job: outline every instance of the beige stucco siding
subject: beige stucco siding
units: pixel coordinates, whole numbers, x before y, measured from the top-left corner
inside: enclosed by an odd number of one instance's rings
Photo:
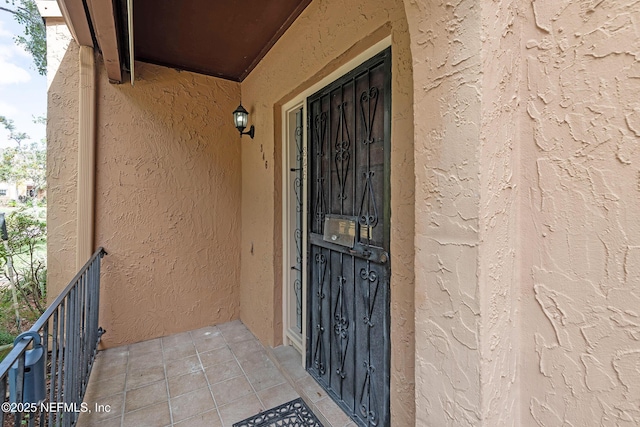
[[[523,63],[522,102],[522,249],[524,256],[522,267],[522,381],[528,386],[522,389],[522,425],[625,426],[640,425],[640,222],[639,172],[640,168],[640,9],[637,2],[618,0],[603,2],[574,2],[536,1],[533,8],[523,8],[525,23],[521,54]]]
[[[416,425],[437,426],[479,425],[482,416],[481,387],[481,302],[478,261],[480,254],[480,149],[482,92],[481,59],[481,9],[474,0],[446,4],[440,2],[420,1],[407,5],[407,15],[412,36],[411,44],[414,70],[415,161],[416,165],[415,239],[416,373]]]
[[[101,324],[108,332],[103,338],[106,347],[125,344],[223,322],[237,317],[239,313],[240,157],[239,136],[232,124],[230,112],[237,106],[240,91],[237,83],[151,65],[137,64],[135,86],[109,84],[103,65],[99,63],[98,74],[96,213],[96,243],[106,248],[110,255],[104,259],[101,310]]]
[[[520,68],[520,25],[517,1],[483,2],[465,1],[454,3],[420,1],[406,3],[412,37],[411,43],[414,66],[414,100],[416,175],[416,260],[416,425],[518,425],[518,337],[517,330],[518,290],[517,281],[518,209],[517,174]]]
[[[481,13],[481,33],[482,51],[480,59],[482,70],[481,85],[482,97],[481,101],[482,111],[479,144],[479,189],[480,199],[478,272],[481,322],[479,332],[479,347],[481,359],[480,384],[482,390],[480,412],[484,426],[521,426],[519,411],[519,389],[522,384],[518,375],[519,349],[519,303],[518,246],[527,242],[520,239],[518,232],[519,211],[518,162],[520,154],[520,100],[518,93],[522,79],[520,52],[522,21],[517,19],[519,10],[517,2],[506,0],[486,4]]]
[[[48,93],[47,116],[48,120],[47,131],[47,226],[48,244],[47,249],[48,267],[47,274],[48,298],[52,302],[75,275],[77,200],[78,86],[79,82],[78,61],[79,47],[72,39],[66,24],[62,21],[50,19],[47,26]]]
[[[407,2],[414,65],[416,166],[416,425],[638,425],[640,416],[637,404],[640,355],[638,340],[638,225],[633,213],[638,211],[638,91],[638,14],[635,2],[521,1],[478,2]]]
[[[411,62],[406,22],[402,1],[368,1],[350,2],[324,0],[312,2],[242,84],[242,102],[251,113],[250,119],[256,127],[256,138],[242,140],[243,198],[242,220],[241,319],[262,341],[272,345],[280,343],[282,329],[281,298],[281,242],[280,223],[281,148],[280,111],[281,105],[386,36],[392,38],[392,87],[391,220],[392,312],[391,316],[392,360],[392,417],[396,425],[412,425],[414,412],[413,379],[414,328],[413,313],[413,177]]]

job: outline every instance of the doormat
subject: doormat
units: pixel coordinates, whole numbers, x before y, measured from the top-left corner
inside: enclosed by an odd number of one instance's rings
[[[311,410],[307,406],[301,398],[297,399],[268,410],[244,420],[233,424],[233,427],[323,427]]]

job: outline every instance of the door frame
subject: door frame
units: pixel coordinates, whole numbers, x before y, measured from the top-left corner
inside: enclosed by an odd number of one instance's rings
[[[290,169],[296,166],[290,164],[290,150],[294,149],[296,144],[295,133],[291,133],[291,116],[295,117],[295,112],[301,108],[303,116],[302,143],[302,175],[303,219],[307,214],[308,177],[307,164],[307,135],[308,131],[307,114],[307,98],[392,45],[391,36],[387,36],[333,71],[319,81],[299,93],[281,106],[282,127],[282,219],[282,299],[283,344],[293,346],[300,354],[302,366],[306,369],[307,307],[307,285],[308,279],[307,256],[307,221],[303,220],[302,227],[302,322],[303,326],[301,342],[289,332],[291,325],[291,320],[289,315],[293,284],[290,279],[289,271],[291,267],[289,261],[291,256],[296,250],[295,246],[291,244],[291,236],[295,231],[295,227],[291,230],[291,221],[296,219],[290,216],[292,204],[296,203],[296,195],[290,191],[293,187],[293,181]]]
[[[307,209],[306,164],[306,145],[307,129],[304,116],[306,110],[304,102],[294,104],[282,113],[283,122],[282,183],[283,205],[282,209],[283,251],[282,279],[283,299],[282,309],[283,319],[283,337],[284,345],[291,345],[301,353],[305,352],[306,330],[305,326],[306,318],[306,284],[305,275],[307,271],[306,265],[307,225],[304,220]],[[302,325],[300,337],[292,332],[292,326],[296,321],[291,314],[294,310],[296,296],[293,290],[294,282],[291,277],[291,259],[298,255],[298,248],[292,242],[296,228],[296,217],[292,215],[298,202],[298,196],[302,199],[301,241],[299,250],[301,255],[302,278],[301,295]],[[291,161],[292,151],[297,150],[296,141],[297,134],[296,113],[302,109],[302,113],[301,146],[302,185],[297,196],[293,190],[295,178],[291,172],[298,166]]]

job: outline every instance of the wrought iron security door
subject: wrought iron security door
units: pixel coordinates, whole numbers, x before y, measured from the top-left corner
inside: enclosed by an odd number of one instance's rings
[[[389,426],[390,296],[389,226],[390,208],[389,156],[390,152],[390,48],[308,98],[309,141],[308,148],[309,157],[308,227],[309,231],[307,369],[335,400],[360,426]]]

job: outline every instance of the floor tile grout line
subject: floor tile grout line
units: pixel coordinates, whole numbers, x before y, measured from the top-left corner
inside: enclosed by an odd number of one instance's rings
[[[195,392],[205,388],[208,388],[211,395],[217,410],[217,404],[213,396],[211,386],[217,383],[244,376],[244,373],[240,373],[239,375],[214,383],[210,383],[209,380],[204,371],[204,367],[201,361],[199,353],[195,347],[196,352],[193,356],[189,356],[179,359],[173,359],[168,362],[172,362],[191,357],[195,356],[198,357],[201,369],[207,383],[208,384],[200,389],[191,390],[176,396],[170,396],[170,390],[168,390],[168,399],[181,397],[187,394]],[[165,376],[164,380],[168,387],[168,382],[169,378],[178,378],[183,376],[189,375],[194,372],[184,373],[173,377],[169,377],[165,370]],[[210,351],[222,349],[226,348],[233,355],[232,351],[226,343],[222,346],[215,349],[208,349],[202,352],[203,353]],[[131,391],[146,387],[157,382],[164,381],[160,380],[151,383],[147,383],[141,384],[134,389],[130,390]],[[161,402],[156,402],[137,409],[130,412],[133,412],[150,407]],[[161,348],[161,354],[165,355],[164,354],[166,349],[162,343]],[[170,349],[176,346],[171,346],[167,348]],[[194,417],[198,415],[199,414],[195,414]],[[182,420],[178,422],[182,422]]]
[[[200,357],[200,352],[195,344],[192,332],[190,330],[190,334],[196,350],[196,354],[198,358],[207,386],[214,403],[215,409],[218,415],[219,420],[222,425],[224,424],[221,416],[219,408],[210,383]],[[224,335],[223,338],[224,340]]]
[[[245,377],[248,381],[248,379],[244,373],[244,372],[237,375],[218,381],[211,383],[210,382],[211,386],[215,385],[228,381],[242,377]],[[211,366],[207,368],[210,368],[218,365],[220,364],[216,364]],[[223,406],[225,405],[220,405]]]
[[[206,413],[215,410],[221,423],[223,422],[220,409],[213,391],[213,385],[236,378],[242,377],[249,383],[251,392],[230,401],[228,405],[241,399],[250,397],[252,392],[257,399],[263,410],[267,410],[265,403],[258,393],[256,386],[260,384],[259,381],[255,386],[248,376],[248,372],[252,372],[253,377],[252,363],[246,364],[252,360],[250,356],[263,351],[283,376],[284,382],[259,391],[261,392],[285,384],[289,384],[298,395],[302,398],[299,388],[302,377],[294,377],[285,366],[287,359],[286,357],[281,359],[276,353],[273,348],[265,347],[252,333],[248,339],[244,339],[247,328],[243,323],[239,322],[224,333],[219,328],[213,327],[222,337],[221,345],[214,348],[209,348],[208,342],[200,351],[196,345],[198,338],[193,331],[187,331],[189,337],[194,348],[197,360],[199,372],[205,375],[205,383],[201,388],[183,393],[176,397],[182,396],[191,392],[198,391],[204,391],[204,387],[207,386],[215,407],[201,413]],[[233,360],[237,364],[240,369],[238,375],[213,383],[210,380],[206,373],[202,357],[206,353],[217,350],[224,351],[230,356],[229,361]],[[132,380],[137,380],[131,377],[133,367],[131,365],[138,360],[138,356],[144,356],[143,354],[139,354],[135,348],[133,353],[127,345],[126,360],[125,377],[123,381],[124,385],[122,400],[123,405],[119,415],[120,417],[120,427],[124,426],[124,417],[127,413],[126,402],[128,392],[142,388],[152,384],[138,384],[136,388],[132,390],[127,389]],[[170,423],[168,427],[173,427],[175,423],[168,381],[168,363],[164,354],[174,348],[187,345],[189,343],[184,342],[178,346],[174,345],[168,347],[162,338],[158,338],[161,354],[161,361],[164,375],[165,387],[170,415]],[[321,419],[326,419],[323,412],[320,409],[317,404],[325,400],[332,400],[325,398],[311,403],[311,409],[318,413]],[[241,346],[234,351],[234,348],[243,343],[252,344],[248,347],[253,347],[252,341],[257,345],[253,352],[246,354],[246,345]],[[190,374],[191,371],[176,375],[176,378]],[[194,418],[202,414],[193,414],[184,419]],[[351,419],[345,426],[336,425],[336,427],[345,427],[351,423]],[[148,405],[136,410],[140,410],[153,405]],[[220,342],[216,338],[212,343]],[[213,367],[217,364],[213,364],[208,367]],[[231,427],[224,424],[222,425],[225,427]],[[329,422],[327,427],[332,426]],[[131,356],[135,354],[136,358]],[[238,420],[231,420],[235,422]]]
[[[124,376],[125,376],[123,388],[121,392],[123,393],[123,406],[119,416],[121,420],[120,423],[121,427],[124,425],[124,417],[127,412],[126,409],[126,392],[141,389],[157,382],[164,381],[167,392],[167,401],[170,411],[172,426],[173,424],[173,416],[170,401],[171,398],[168,386],[168,377],[166,369],[166,364],[164,361],[164,354],[166,349],[162,340],[162,338],[159,338],[161,350],[163,370],[164,370],[164,378],[163,380],[147,383],[140,384],[135,388],[131,390],[127,390],[129,374],[131,371],[130,363],[131,361],[129,349],[127,345],[127,358]],[[204,372],[204,368],[198,354],[197,350],[192,340],[197,357],[200,363],[201,372],[204,374],[207,385],[201,389],[208,387],[209,391],[212,396],[215,405],[215,399],[212,394],[211,386]],[[163,403],[161,402],[157,402],[129,411],[133,413],[147,408],[156,404]],[[198,390],[191,390],[174,397],[179,397]],[[226,344],[222,348],[226,348],[231,351]],[[188,373],[182,375],[190,375]],[[217,406],[213,409],[217,410]],[[194,417],[198,415],[200,414],[195,414]],[[169,349],[174,347],[172,345]],[[236,377],[242,376],[241,374]]]
[[[92,384],[88,384],[84,395],[83,402],[86,402],[87,404],[92,403],[84,400],[87,399],[87,394],[91,387],[91,390],[95,389],[97,384],[103,381],[96,381]],[[106,399],[121,393],[117,392],[106,396],[94,397],[93,404],[97,404],[100,399]],[[96,415],[91,415],[94,411],[89,411],[83,418],[83,422],[86,418],[89,420],[85,423],[91,426],[91,418]],[[127,347],[127,361],[125,364],[125,382],[128,362],[128,345]],[[121,427],[122,427],[122,422],[124,410],[123,408],[119,416],[120,416],[120,423]],[[101,422],[117,418],[115,414],[113,417],[108,417],[104,418]],[[81,414],[76,421],[76,425],[80,420],[80,418]],[[99,365],[95,364],[94,369]],[[124,395],[124,388],[122,392]],[[107,358],[104,355],[103,358]],[[95,363],[100,363],[99,361]]]
[[[308,378],[303,377],[296,379],[292,377],[282,363],[282,362],[276,355],[273,348],[269,348],[267,351],[268,356],[276,366],[276,367],[283,375],[309,408],[319,419],[326,427],[340,427],[338,426],[334,426],[320,409],[317,404],[326,399],[330,399],[328,394],[316,401],[313,401],[310,395],[299,385],[299,381]],[[312,377],[305,371],[305,375],[314,382]]]
[[[124,427],[124,417],[126,409],[126,401],[127,383],[129,375],[130,348],[130,344],[127,347],[127,361],[125,371],[125,377],[123,389],[123,397],[121,414],[120,419],[120,423],[121,427]]]
[[[260,403],[262,410],[261,412],[267,410],[264,403],[258,394],[255,388],[249,379],[243,367],[232,348],[230,347],[228,342],[226,338],[223,333],[223,338],[227,344],[234,357],[234,359],[239,366],[256,397]],[[258,343],[265,351],[264,346],[260,342],[254,335],[253,339],[258,342]],[[246,328],[246,327],[241,321],[240,323]],[[248,327],[247,330],[248,332]],[[245,340],[248,341],[250,340]]]
[[[225,348],[229,350],[233,356],[233,360],[237,363],[240,368],[242,373],[236,376],[218,382],[223,382],[235,378],[244,377],[250,385],[254,393],[264,408],[262,400],[258,397],[257,392],[249,380],[239,360],[223,336],[225,341],[225,345],[217,349],[221,349]],[[218,383],[211,383],[206,375],[200,356],[201,352],[196,349],[196,355],[200,364],[200,368],[205,376],[205,380],[210,393],[214,402],[215,408],[221,421],[222,421],[222,418],[218,408],[218,405],[212,391],[212,385],[216,384]],[[166,364],[164,364],[165,372],[165,381],[168,388],[168,376],[166,372]],[[165,348],[163,342],[161,346],[161,351],[163,355],[163,361],[164,359],[164,352]],[[206,349],[208,350],[201,353],[205,353],[209,351],[217,350],[216,349]],[[172,417],[172,425],[173,423],[173,416],[170,404],[169,404]],[[148,384],[142,384],[140,388],[148,386]],[[192,390],[182,394],[180,396],[194,391]],[[249,341],[252,339],[257,341],[254,337],[245,341]],[[171,397],[168,389],[167,389],[169,397],[169,401]],[[249,396],[247,394],[241,397]],[[137,408],[141,410],[145,408]],[[187,376],[188,374],[182,374]],[[197,416],[198,414],[193,415]]]
[[[165,384],[167,396],[167,402],[169,410],[170,420],[170,426],[174,426],[173,418],[173,414],[170,394],[168,380],[167,369],[166,362],[164,356],[164,344],[162,338],[160,338],[160,343],[164,374]]]

